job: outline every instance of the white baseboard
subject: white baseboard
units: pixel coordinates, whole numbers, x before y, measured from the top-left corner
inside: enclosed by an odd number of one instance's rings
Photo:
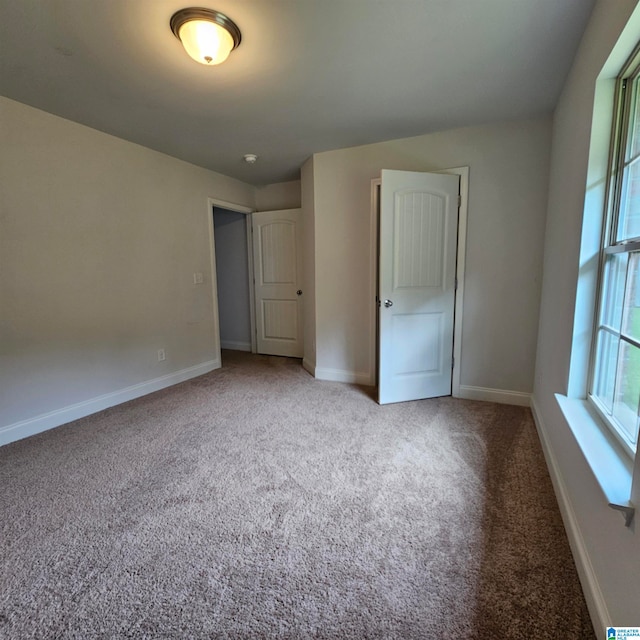
[[[216,359],[122,389],[28,419],[17,422],[0,428],[0,446],[19,440],[62,425],[105,409],[151,393],[209,372],[221,366],[220,360]]]
[[[485,401],[506,404],[529,407],[531,400],[531,394],[522,392],[487,388],[463,385],[460,384],[458,397],[464,399]]]
[[[325,368],[319,368],[315,368],[314,376],[318,379],[322,380],[349,383],[353,383],[368,386],[372,385],[369,372],[356,372],[345,370],[341,370]]]
[[[611,617],[590,559],[567,488],[555,455],[549,444],[546,428],[534,398],[531,398],[531,410],[538,433],[564,524],[591,619],[597,637],[611,624]]]
[[[221,340],[220,343],[221,349],[225,349],[234,350],[240,351],[251,352],[251,343],[249,342],[230,341],[226,340]]]

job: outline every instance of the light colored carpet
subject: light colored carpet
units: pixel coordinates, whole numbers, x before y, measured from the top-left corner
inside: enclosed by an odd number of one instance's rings
[[[532,420],[528,409],[446,398],[380,407],[371,399],[369,390],[351,385],[315,381],[293,360],[223,351],[223,369],[0,449],[0,638],[220,638],[415,639],[419,638],[508,639],[589,639],[594,637]]]

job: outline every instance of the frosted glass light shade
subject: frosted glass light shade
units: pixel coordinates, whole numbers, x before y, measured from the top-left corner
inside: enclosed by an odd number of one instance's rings
[[[179,37],[187,53],[197,62],[208,65],[220,64],[226,60],[234,46],[233,39],[228,31],[218,24],[201,20],[192,20],[185,23],[179,30]]]
[[[189,56],[199,63],[210,66],[219,64],[225,61],[232,50],[240,44],[241,34],[237,26],[229,18],[217,11],[203,8],[187,8],[176,12],[172,17],[170,23],[171,29],[174,34],[182,43]]]

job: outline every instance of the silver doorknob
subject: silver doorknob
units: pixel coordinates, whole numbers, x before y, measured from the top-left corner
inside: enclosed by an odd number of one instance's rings
[[[388,308],[393,306],[393,302],[390,300],[386,299],[384,302],[384,306]]]

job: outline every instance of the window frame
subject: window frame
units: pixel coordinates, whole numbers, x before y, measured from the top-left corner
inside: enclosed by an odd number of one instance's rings
[[[605,322],[605,308],[608,301],[607,259],[611,255],[625,253],[630,256],[640,251],[640,235],[618,240],[619,227],[621,220],[621,208],[628,201],[623,198],[627,173],[624,168],[640,157],[640,150],[633,159],[627,155],[630,145],[634,143],[633,130],[640,120],[640,114],[636,104],[640,99],[640,42],[623,67],[616,80],[614,99],[611,140],[609,153],[604,215],[598,259],[598,278],[596,292],[596,304],[590,354],[587,398],[611,433],[622,446],[625,453],[633,459],[640,444],[640,437],[636,431],[636,446],[625,437],[614,416],[619,369],[621,365],[620,346],[624,342],[640,350],[640,340],[624,333],[621,320],[619,331]],[[596,381],[601,371],[598,367],[599,335],[604,331],[615,336],[618,341],[611,412],[596,394]],[[629,268],[627,267],[623,288],[623,300],[627,290]],[[640,142],[640,133],[636,134]]]

